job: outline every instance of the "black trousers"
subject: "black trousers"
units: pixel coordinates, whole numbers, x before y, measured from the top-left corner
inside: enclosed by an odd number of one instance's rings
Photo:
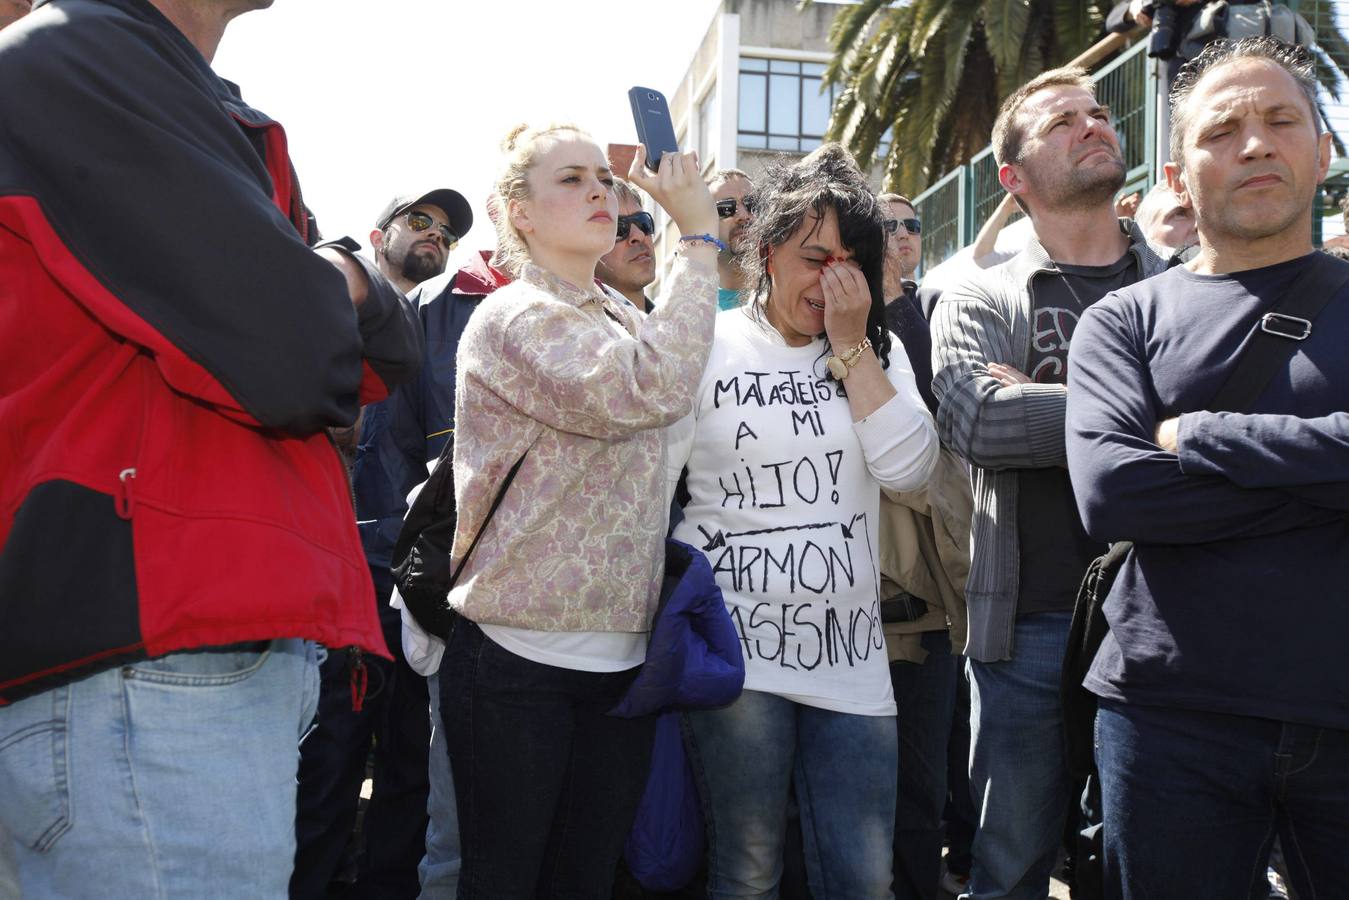
[[[586,672],[540,664],[511,653],[487,638],[475,623],[456,618],[440,671],[441,707],[457,797],[462,855],[459,900],[521,900],[528,897],[609,900],[618,862],[646,783],[654,738],[655,716],[627,720],[607,715],[634,678],[637,668],[615,673]]]
[[[361,658],[368,670],[368,688],[362,712],[352,711],[351,669],[355,659],[344,649],[332,649],[321,668],[321,691],[316,725],[302,743],[297,792],[296,861],[290,884],[290,897],[297,900],[326,897],[328,885],[339,872],[356,816],[359,794],[373,744],[374,760],[373,792],[363,820],[364,849],[360,856],[355,885],[347,897],[372,898],[415,898],[420,891],[417,868],[425,852],[428,792],[429,702],[426,679],[410,668],[402,657],[397,615],[381,615],[387,641],[397,660],[391,662],[364,654]],[[387,598],[389,584],[382,593],[377,580],[376,595]]]

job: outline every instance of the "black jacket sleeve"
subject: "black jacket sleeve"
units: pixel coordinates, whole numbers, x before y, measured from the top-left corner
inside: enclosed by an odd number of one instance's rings
[[[382,274],[374,263],[352,251],[340,239],[318,245],[338,250],[361,266],[367,278],[369,289],[365,302],[358,308],[358,327],[362,343],[362,355],[379,383],[371,385],[368,378],[362,385],[361,404],[383,400],[396,386],[413,381],[420,371],[425,354],[423,328],[414,304]]]
[[[71,0],[56,7],[43,7],[0,36],[0,195],[32,195],[67,249],[116,302],[93,290],[78,298],[107,328],[151,351],[170,385],[239,419],[301,435],[354,421],[362,375],[362,336],[340,272],[310,249],[273,201],[273,183],[257,145],[227,104],[227,90],[191,45],[152,9]],[[389,315],[389,308],[376,304],[367,315]]]

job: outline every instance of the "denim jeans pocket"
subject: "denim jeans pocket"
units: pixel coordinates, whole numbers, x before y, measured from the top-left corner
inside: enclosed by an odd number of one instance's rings
[[[231,685],[249,678],[262,668],[272,654],[271,644],[262,641],[259,649],[243,648],[222,650],[177,652],[125,667],[122,672],[127,679],[169,686],[210,688]]]
[[[0,813],[0,822],[24,845],[40,852],[48,850],[71,827],[68,767],[68,744],[70,688],[60,687],[21,701],[0,712]]]

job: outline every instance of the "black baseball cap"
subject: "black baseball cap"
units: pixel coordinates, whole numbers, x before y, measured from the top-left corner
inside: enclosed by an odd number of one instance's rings
[[[376,228],[383,230],[396,217],[412,207],[425,204],[437,206],[445,213],[449,227],[461,240],[472,227],[473,217],[470,205],[463,195],[453,189],[439,188],[428,192],[420,196],[400,195],[393,198],[382,211],[376,222]]]

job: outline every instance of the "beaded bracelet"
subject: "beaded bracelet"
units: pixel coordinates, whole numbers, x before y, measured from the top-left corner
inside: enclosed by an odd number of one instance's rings
[[[719,251],[724,252],[727,250],[726,245],[716,237],[706,232],[701,234],[684,235],[679,238],[679,243],[690,242],[700,242],[709,244],[717,247]]]

